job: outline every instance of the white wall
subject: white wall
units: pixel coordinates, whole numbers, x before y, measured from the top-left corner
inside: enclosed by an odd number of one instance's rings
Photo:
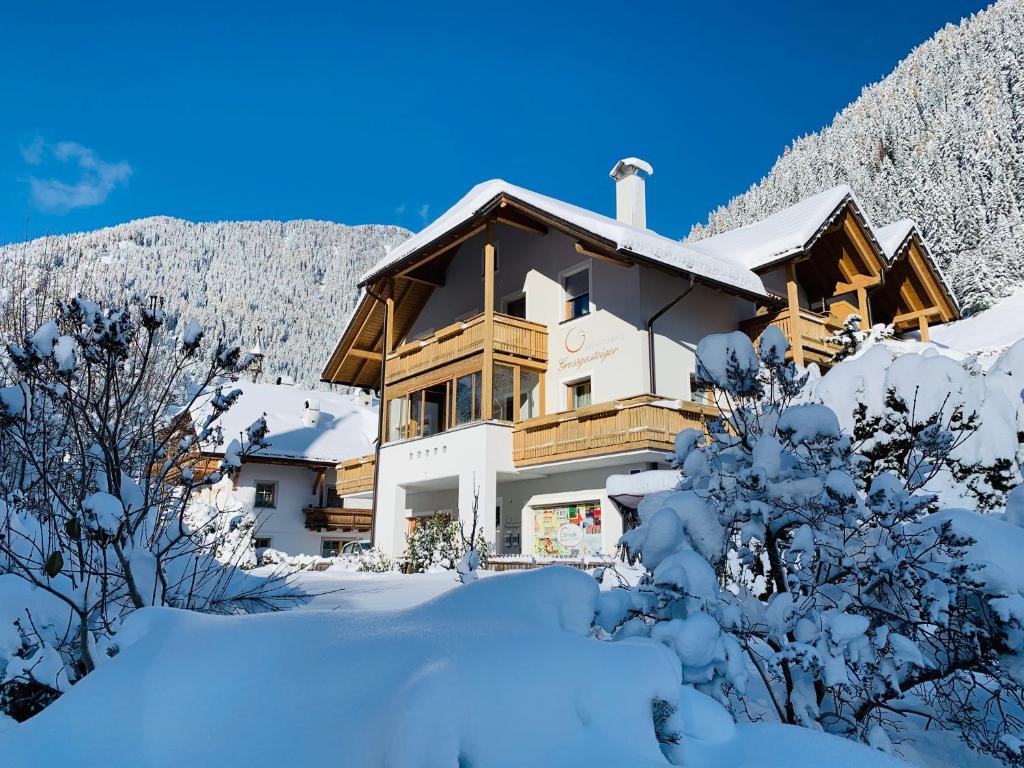
[[[236,500],[255,512],[259,521],[256,536],[263,538],[269,537],[273,548],[292,554],[320,555],[322,539],[349,539],[362,537],[351,534],[323,533],[306,530],[304,522],[304,508],[319,505],[319,496],[312,493],[317,472],[310,468],[295,466],[245,462],[239,474],[234,495]],[[254,509],[256,483],[264,481],[278,483],[276,509]]]
[[[403,551],[408,516],[413,513],[421,514],[451,508],[453,495],[458,515],[467,525],[471,524],[474,488],[479,490],[479,507],[485,537],[490,541],[495,539],[494,516],[498,472],[514,472],[512,461],[511,424],[479,423],[423,438],[385,445],[379,455],[375,544],[389,554],[398,555]],[[424,491],[440,491],[431,496]]]
[[[697,283],[693,290],[658,319],[654,325],[656,376],[656,393],[670,398],[691,399],[689,376],[695,371],[695,347],[703,337],[709,334],[736,331],[741,319],[752,316],[754,309],[751,303]],[[644,270],[641,276],[641,302],[645,330],[647,320],[689,287],[689,279],[681,277],[677,278],[651,270]],[[644,366],[648,365],[646,330],[640,334],[640,341],[644,346]],[[644,370],[644,381],[648,382],[650,370]]]

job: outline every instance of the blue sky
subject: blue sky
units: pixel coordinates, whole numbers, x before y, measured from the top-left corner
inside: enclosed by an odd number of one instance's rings
[[[99,227],[160,213],[195,220],[316,218],[348,223],[396,223],[416,230],[482,179],[498,177],[610,214],[615,200],[607,172],[619,157],[638,154],[656,168],[648,187],[648,225],[680,238],[710,210],[762,177],[791,138],[818,129],[938,28],[984,6],[960,0],[866,0],[850,3],[762,2],[408,3],[190,3],[27,2],[6,5],[0,34],[0,242]]]

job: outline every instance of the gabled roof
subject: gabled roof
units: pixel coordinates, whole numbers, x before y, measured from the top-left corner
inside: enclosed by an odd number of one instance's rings
[[[906,218],[876,229],[875,234],[885,253],[887,261],[887,268],[891,267],[899,257],[903,255],[911,242],[916,242],[919,250],[934,273],[941,291],[958,313],[960,309],[959,302],[952,290],[944,273],[931,252],[918,224],[912,219]]]
[[[557,221],[586,232],[628,257],[654,262],[752,297],[764,297],[768,295],[759,277],[750,269],[734,260],[710,256],[693,248],[691,243],[685,243],[662,236],[653,231],[632,226],[603,215],[540,194],[496,178],[479,184],[431,224],[401,244],[360,278],[360,286],[367,285],[420,250],[469,221],[504,198],[540,212]]]
[[[916,230],[919,232],[916,222],[911,219],[902,219],[887,225],[876,229],[875,234],[885,253],[888,264],[891,264],[909,243],[911,236]]]
[[[267,438],[271,446],[254,454],[255,459],[282,459],[332,465],[343,460],[372,453],[378,427],[377,412],[345,395],[328,391],[307,390],[292,386],[244,382],[236,382],[225,387],[225,392],[237,389],[242,392],[237,401],[218,421],[222,428],[224,442],[209,451],[215,454],[222,454],[227,444],[236,439],[259,417],[265,415],[269,431]],[[200,399],[192,409],[193,422],[199,424],[209,411],[209,399]],[[319,409],[319,418],[314,426],[307,425],[302,418],[308,401]]]
[[[765,267],[807,250],[846,208],[849,204],[881,255],[883,250],[875,238],[872,228],[850,187],[843,184],[816,194],[754,223],[703,239],[685,242],[688,247],[717,260],[726,260],[751,270]]]

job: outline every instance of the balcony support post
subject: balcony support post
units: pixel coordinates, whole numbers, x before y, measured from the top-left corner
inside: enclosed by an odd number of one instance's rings
[[[483,289],[484,293],[484,330],[481,405],[482,410],[481,417],[485,421],[493,418],[493,376],[494,334],[494,279],[495,257],[495,221],[487,221],[485,228],[485,242],[483,251],[484,271]]]
[[[805,365],[802,342],[801,322],[802,320],[800,311],[798,287],[796,276],[795,262],[791,261],[786,265],[788,310],[790,318],[791,337],[790,341],[794,362],[801,366]]]

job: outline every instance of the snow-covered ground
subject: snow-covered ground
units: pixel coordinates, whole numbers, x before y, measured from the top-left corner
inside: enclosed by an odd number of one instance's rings
[[[1020,290],[981,313],[950,324],[937,326],[930,330],[931,341],[937,345],[966,353],[975,353],[982,357],[988,357],[1005,349],[1024,336],[1024,290]]]
[[[688,688],[680,692],[678,660],[667,648],[651,641],[602,642],[588,636],[598,592],[595,580],[580,571],[555,567],[530,572],[500,574],[458,588],[448,573],[411,576],[360,574],[337,569],[301,575],[302,584],[314,590],[340,589],[299,610],[251,616],[217,617],[164,609],[145,609],[133,615],[122,633],[122,651],[116,661],[100,668],[37,717],[0,735],[3,765],[90,766],[209,766],[247,763],[332,764],[351,766],[666,766],[652,724],[651,701],[662,698],[678,708],[688,766],[818,766],[822,763],[888,768],[899,764],[890,757],[845,740],[790,727],[766,725],[735,726],[716,703]]]

